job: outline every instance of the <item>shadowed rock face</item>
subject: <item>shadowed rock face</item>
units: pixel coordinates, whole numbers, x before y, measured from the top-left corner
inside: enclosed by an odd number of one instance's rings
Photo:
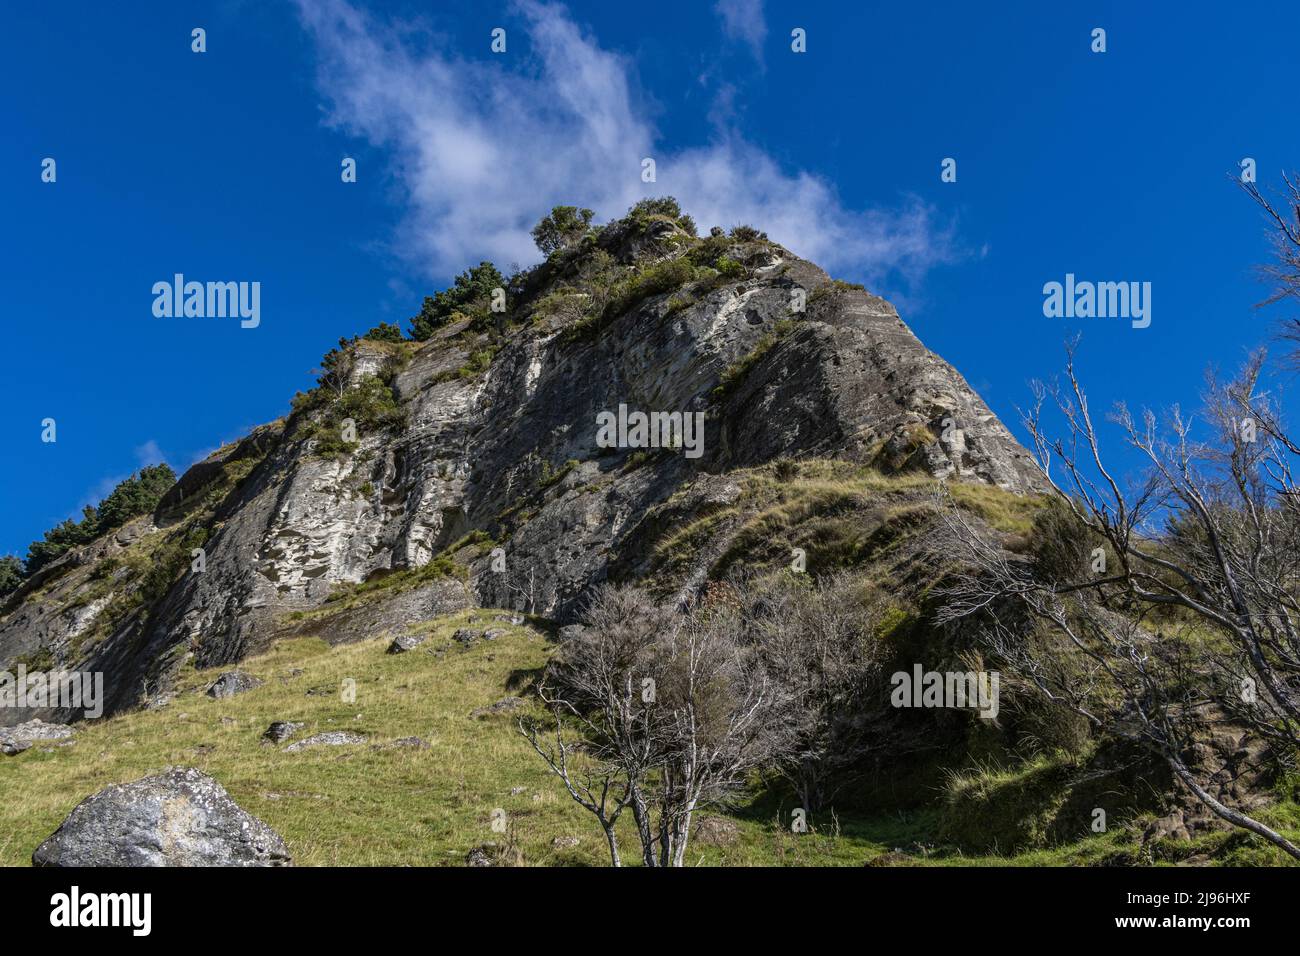
[[[176,768],[159,775],[107,788],[81,802],[52,836],[42,843],[33,854],[33,865],[57,867],[105,866],[283,866],[291,863],[284,841],[266,825],[237,806],[219,783],[196,769]]]
[[[308,412],[260,430],[194,466],[160,508],[155,522],[164,527],[235,464],[253,465],[211,513],[202,574],[180,568],[172,587],[86,651],[69,638],[99,611],[79,601],[98,558],[68,570],[39,596],[26,587],[0,614],[0,663],[51,649],[58,664],[105,671],[110,712],[166,689],[171,671],[189,654],[200,668],[230,664],[285,634],[318,634],[333,642],[367,638],[475,604],[527,610],[568,623],[654,509],[681,490],[700,498],[725,493],[726,471],[788,457],[825,457],[990,484],[1022,494],[1042,488],[1031,458],[955,370],[923,346],[885,299],[831,281],[821,269],[768,241],[736,241],[726,255],[746,267],[741,280],[651,295],[604,319],[590,336],[528,311],[547,294],[562,297],[575,260],[545,264],[511,285],[509,308],[523,318],[482,371],[463,374],[473,346],[465,321],[444,328],[392,373],[392,390],[406,419],[401,427],[359,429],[354,451],[327,459],[312,455]],[[622,406],[635,411],[704,414],[702,454],[597,446],[597,416]],[[689,244],[670,223],[641,234],[622,221],[606,228],[596,245],[614,261],[644,267],[681,256]],[[393,349],[363,340],[356,348],[351,388],[386,365]],[[361,601],[324,604],[333,591],[392,575],[405,584]],[[498,573],[486,548],[446,548],[474,531],[484,532],[505,551],[506,570]],[[460,574],[418,576],[440,554],[462,564]],[[0,725],[37,714],[0,714]]]

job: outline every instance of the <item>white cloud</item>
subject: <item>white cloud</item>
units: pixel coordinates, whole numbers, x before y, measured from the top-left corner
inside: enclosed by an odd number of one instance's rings
[[[165,456],[154,439],[150,439],[134,449],[137,460],[141,467],[151,466],[165,461]]]
[[[395,246],[431,278],[442,279],[486,257],[503,265],[538,261],[528,230],[556,203],[593,207],[601,220],[621,216],[632,203],[649,195],[674,195],[703,228],[748,222],[799,254],[837,272],[860,276],[877,288],[918,281],[930,267],[953,256],[951,229],[937,225],[932,209],[914,200],[892,210],[846,209],[832,184],[809,171],[789,172],[734,130],[720,127],[709,144],[669,149],[636,105],[632,63],[602,47],[557,4],[517,0],[512,8],[525,24],[526,38],[509,26],[507,55],[482,53],[467,59],[438,46],[431,30],[413,38],[410,27],[383,23],[344,0],[298,0],[300,17],[320,53],[318,84],[329,102],[327,122],[388,152],[411,209]],[[657,183],[641,183],[641,159],[656,159]]]
[[[763,0],[719,0],[715,5],[715,11],[721,19],[724,32],[728,37],[745,43],[750,49],[753,56],[760,64],[764,62],[763,47],[767,34],[767,27],[764,15]]]

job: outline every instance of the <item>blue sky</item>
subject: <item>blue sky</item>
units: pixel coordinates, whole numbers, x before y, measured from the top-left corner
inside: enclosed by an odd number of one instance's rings
[[[1243,156],[1256,158],[1261,185],[1300,165],[1300,129],[1288,110],[1300,24],[1300,5],[1256,3],[1241,17],[1209,4],[1071,4],[723,3],[658,0],[653,4],[238,2],[47,3],[0,6],[0,208],[3,212],[0,289],[7,343],[0,550],[24,553],[28,542],[140,466],[164,456],[178,471],[211,449],[280,414],[336,339],[414,314],[422,297],[480,258],[531,263],[527,227],[555,203],[583,203],[608,219],[642,195],[676,194],[702,227],[748,221],[832,271],[891,297],[921,340],[957,366],[1012,428],[1029,379],[1059,370],[1065,338],[1084,333],[1079,360],[1098,408],[1122,397],[1137,406],[1195,405],[1208,363],[1231,369],[1287,313],[1252,308],[1265,294],[1252,269],[1270,255],[1261,216],[1230,180]],[[260,281],[262,324],[243,330],[235,320],[154,318],[150,287],[180,271],[191,279]],[[1152,325],[1143,330],[1118,320],[1044,318],[1042,285],[1070,273],[1092,280],[1152,282]],[[656,158],[658,183],[640,183],[640,157]],[[357,158],[358,183],[340,182],[342,157]],[[1107,29],[1107,53],[1090,52],[1092,28]],[[957,183],[940,182],[943,158],[957,159]],[[790,51],[792,28],[807,30],[807,53]],[[58,421],[58,442],[39,441],[45,417]],[[207,53],[191,52],[192,28],[207,30]],[[506,53],[490,52],[492,28],[506,29]],[[43,158],[57,160],[57,183],[41,182]]]

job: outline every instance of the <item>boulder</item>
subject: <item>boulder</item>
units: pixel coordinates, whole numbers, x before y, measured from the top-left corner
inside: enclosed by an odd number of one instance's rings
[[[491,705],[474,709],[469,716],[473,718],[480,719],[514,711],[524,703],[523,699],[512,696],[508,696]]]
[[[338,746],[365,743],[366,739],[364,735],[349,731],[329,731],[316,734],[288,746],[284,752],[296,752],[316,746]]]
[[[263,681],[242,671],[236,670],[220,675],[216,680],[206,691],[207,695],[215,699],[223,699],[252,689],[262,685]]]
[[[73,730],[69,725],[49,723],[38,719],[33,719],[13,727],[0,729],[0,752],[12,756],[29,749],[34,742],[48,740],[61,740],[73,737]]]
[[[452,635],[453,640],[465,647],[472,646],[480,638],[480,633],[468,628],[459,628]]]
[[[466,865],[469,867],[493,867],[495,864],[491,851],[495,849],[491,843],[486,845],[472,848],[468,853],[466,857]]]
[[[701,845],[714,846],[728,846],[734,843],[739,837],[739,828],[735,822],[724,817],[708,815],[695,817],[692,828],[692,837],[695,842]]]
[[[387,651],[388,654],[398,654],[410,651],[417,647],[426,641],[427,635],[406,634],[399,636],[392,642]]]
[[[276,721],[271,723],[263,735],[264,740],[274,744],[279,744],[291,737],[304,728],[305,724],[301,722]]]
[[[161,774],[106,788],[81,802],[53,834],[36,849],[31,860],[35,866],[77,867],[89,866],[278,866],[292,863],[284,841],[271,828],[239,807],[215,779],[193,768],[173,768]]]
[[[559,629],[559,641],[562,643],[569,641],[583,634],[586,629],[582,624],[570,624],[564,626]]]

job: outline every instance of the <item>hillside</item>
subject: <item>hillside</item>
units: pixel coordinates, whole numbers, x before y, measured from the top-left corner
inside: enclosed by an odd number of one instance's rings
[[[363,338],[328,356],[321,386],[297,399],[290,418],[264,426],[187,470],[153,515],[47,565],[9,597],[0,620],[0,662],[31,660],[106,672],[112,711],[137,704],[143,687],[160,694],[186,654],[205,667],[234,662],[299,629],[296,615],[317,614],[315,630],[351,637],[467,606],[516,607],[569,624],[589,587],[613,575],[647,574],[644,543],[666,519],[728,502],[727,471],[785,458],[824,457],[897,472],[963,479],[1022,493],[1036,488],[1037,473],[1028,455],[954,369],[923,347],[886,301],[830,277],[751,229],[695,239],[672,201],[651,201],[509,281],[499,314],[485,298],[465,303],[423,342]],[[661,448],[599,448],[596,415],[620,408],[704,415],[703,450],[697,459]],[[325,613],[327,600],[349,585],[379,586],[387,575],[390,598],[364,615]],[[708,555],[655,584],[667,590],[706,578]],[[204,548],[205,570],[190,574],[192,550]],[[504,548],[506,571],[492,573],[490,553]],[[14,724],[32,715],[13,711],[0,718]]]
[[[514,627],[495,612],[481,611],[432,620],[412,630],[430,637],[417,653],[387,655],[387,637],[331,647],[316,637],[288,639],[240,666],[265,684],[229,699],[215,701],[202,693],[217,673],[183,669],[176,697],[167,707],[78,724],[73,745],[40,747],[0,762],[0,865],[27,865],[34,849],[86,794],[174,766],[194,766],[220,780],[237,802],[284,836],[297,865],[460,866],[477,846],[526,865],[604,865],[608,862],[598,832],[514,729],[515,713],[473,715],[514,694],[548,659],[553,638],[541,621]],[[1219,831],[1191,842],[1142,840],[1147,818],[1113,830],[1005,854],[971,851],[943,841],[940,823],[945,804],[973,785],[984,790],[967,808],[984,825],[1010,830],[1031,824],[1053,792],[1050,780],[1036,793],[1035,779],[1066,765],[1038,764],[956,780],[922,774],[922,799],[846,807],[832,819],[816,820],[809,834],[794,835],[783,821],[793,800],[755,791],[729,811],[711,811],[697,828],[690,865],[1014,865],[1090,865],[1216,858],[1235,864],[1280,863],[1279,854]],[[340,728],[364,735],[364,743],[289,753],[262,738],[274,720],[303,723],[293,740]],[[508,632],[494,641],[463,649],[450,636],[465,626],[496,627]],[[1288,802],[1274,810],[1274,822],[1300,822],[1300,807]],[[338,688],[349,677],[357,682],[356,703],[340,702]],[[508,813],[509,833],[494,832],[491,814],[499,809]]]
[[[75,724],[74,743],[36,746],[0,761],[3,862],[22,864],[80,800],[105,786],[182,765],[210,772],[242,806],[281,834],[298,864],[461,864],[476,846],[500,863],[608,863],[599,833],[518,732],[518,716],[544,717],[536,684],[602,583],[637,585],[665,607],[706,606],[739,580],[847,581],[852,598],[870,606],[871,674],[927,668],[984,672],[982,650],[970,626],[935,623],[934,590],[957,559],[940,545],[937,488],[1008,554],[1029,560],[1056,546],[1042,477],[1026,452],[954,368],[925,348],[886,300],[829,276],[748,226],[702,237],[672,200],[649,200],[615,222],[560,237],[542,264],[505,280],[486,262],[425,303],[412,339],[384,326],[329,353],[317,388],[294,399],[292,412],[197,462],[145,513],[50,561],[26,577],[0,607],[0,667],[103,673],[107,716]],[[1281,861],[1276,852],[1193,811],[1160,764],[1115,735],[1078,726],[1008,675],[996,721],[962,710],[900,710],[883,695],[854,697],[851,712],[833,714],[871,739],[803,840],[784,823],[794,802],[785,782],[755,771],[732,803],[703,809],[688,860],[726,864],[1026,862]],[[1219,726],[1200,755],[1278,828],[1300,823],[1290,776],[1260,776]],[[629,441],[629,410],[701,423],[666,443]],[[211,699],[203,691],[236,665],[263,683],[230,698]],[[81,716],[55,706],[0,709],[0,726]],[[328,731],[353,731],[365,740],[290,752],[292,741]],[[303,723],[281,746],[261,740],[272,721]],[[405,654],[386,654],[395,637],[425,638]],[[1097,805],[1109,807],[1109,829],[1089,830]],[[494,639],[459,640],[465,629],[499,629]],[[498,713],[470,714],[514,696]],[[512,823],[494,831],[496,809]]]

